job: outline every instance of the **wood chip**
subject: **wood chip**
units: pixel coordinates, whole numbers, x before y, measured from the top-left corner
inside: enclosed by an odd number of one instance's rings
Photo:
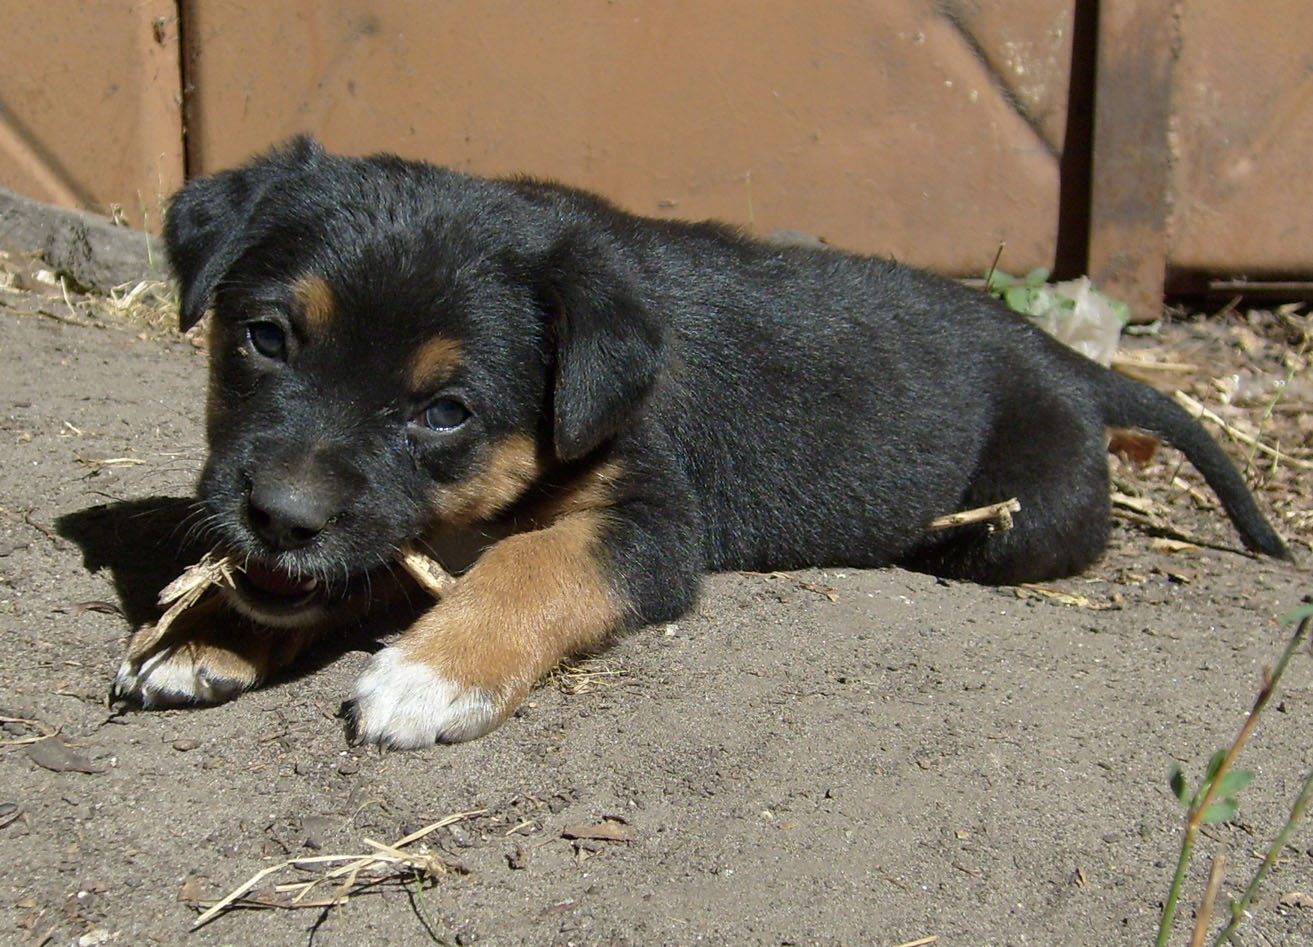
[[[402,550],[398,557],[398,562],[420,586],[436,598],[441,598],[455,580],[436,560],[412,546]]]
[[[1108,610],[1116,607],[1110,604],[1098,603],[1083,595],[1033,583],[1023,583],[1014,587],[1018,597],[1029,595],[1051,601],[1061,605],[1076,607],[1092,610]]]
[[[1157,552],[1172,554],[1184,551],[1201,549],[1199,545],[1191,542],[1163,537],[1156,537],[1150,540],[1150,547]]]
[[[136,661],[152,651],[178,616],[196,604],[211,586],[223,585],[230,588],[234,586],[233,573],[242,569],[232,557],[216,555],[209,551],[196,563],[188,567],[159,593],[158,604],[167,609],[151,630],[145,629],[132,639],[127,656],[129,660]]]
[[[1158,505],[1151,499],[1146,497],[1136,497],[1123,493],[1114,491],[1111,495],[1111,501],[1113,505],[1147,516],[1154,516]]]
[[[561,837],[574,840],[629,841],[634,837],[633,829],[627,824],[615,818],[610,818],[596,824],[576,824],[563,827],[561,831]]]

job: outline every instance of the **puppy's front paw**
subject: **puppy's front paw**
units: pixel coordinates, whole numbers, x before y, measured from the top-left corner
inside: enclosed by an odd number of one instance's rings
[[[212,596],[177,617],[162,635],[154,625],[145,626],[132,637],[111,689],[111,699],[132,702],[149,709],[221,703],[258,684],[293,659],[312,635],[306,630],[269,629],[258,627],[234,613],[219,596]]]
[[[257,682],[259,672],[250,662],[231,652],[211,645],[184,641],[169,645],[140,657],[128,657],[120,664],[111,692],[112,699],[130,701],[148,710],[194,704],[217,704],[231,699]]]
[[[458,684],[427,664],[407,656],[400,647],[391,646],[376,653],[357,682],[355,696],[347,711],[349,737],[355,742],[374,743],[396,749],[415,749],[441,742],[459,742],[476,738],[496,728],[507,712],[486,690]]]

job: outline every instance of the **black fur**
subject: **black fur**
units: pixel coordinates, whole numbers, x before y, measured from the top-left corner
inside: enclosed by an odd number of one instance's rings
[[[983,582],[1021,582],[1072,574],[1097,559],[1106,545],[1109,514],[1105,427],[1145,427],[1181,448],[1217,492],[1248,547],[1275,556],[1288,555],[1226,457],[1202,429],[1170,401],[1075,354],[983,294],[895,263],[828,250],[766,245],[722,226],[651,220],[627,214],[591,194],[528,180],[490,181],[390,157],[338,158],[303,138],[240,169],[189,183],[172,203],[166,229],[169,255],[181,284],[184,328],[215,307],[217,341],[209,432],[212,451],[201,485],[214,535],[231,550],[293,576],[314,575],[345,589],[433,525],[430,491],[478,469],[491,445],[516,432],[537,437],[548,462],[542,489],[555,489],[578,470],[612,462],[618,471],[600,557],[634,624],[671,619],[689,607],[704,570],[900,565]],[[464,363],[452,385],[474,414],[456,434],[434,435],[413,423],[435,392],[409,392],[400,366],[434,332],[459,340]],[[287,312],[291,283],[309,272],[331,285],[339,314],[333,337],[308,342]],[[308,508],[273,515],[310,524],[294,544],[252,522],[251,495],[269,483],[288,485]],[[992,532],[981,526],[931,532],[934,517],[1016,496],[1023,505],[1012,531]],[[286,333],[285,358],[251,353],[250,324],[272,320]]]

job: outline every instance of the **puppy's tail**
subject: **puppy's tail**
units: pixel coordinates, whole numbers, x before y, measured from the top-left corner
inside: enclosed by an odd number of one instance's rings
[[[1288,549],[1259,509],[1245,482],[1227,456],[1200,424],[1175,402],[1148,386],[1109,370],[1102,370],[1098,384],[1100,405],[1105,421],[1109,426],[1141,428],[1158,436],[1182,451],[1217,495],[1247,548],[1274,557],[1288,560],[1292,558]]]

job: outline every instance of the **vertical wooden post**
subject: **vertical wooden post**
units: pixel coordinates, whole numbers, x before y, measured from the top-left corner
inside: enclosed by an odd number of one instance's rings
[[[1135,321],[1152,321],[1160,316],[1167,258],[1170,190],[1170,145],[1171,93],[1179,36],[1176,0],[1104,0],[1100,4],[1092,157],[1090,228],[1088,271],[1095,283],[1109,294],[1130,304]]]

